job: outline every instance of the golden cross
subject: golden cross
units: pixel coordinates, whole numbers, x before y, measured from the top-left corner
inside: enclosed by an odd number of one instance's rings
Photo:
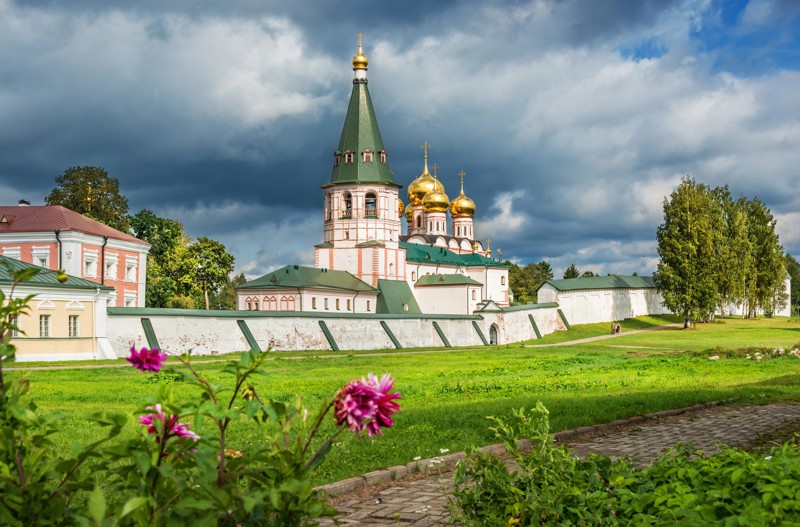
[[[437,174],[438,164],[435,163],[433,164],[434,178],[437,178]]]
[[[466,174],[463,170],[461,171],[460,171],[458,175],[459,175],[461,182],[461,192],[463,195],[463,190],[464,178]]]
[[[421,147],[424,151],[424,157],[427,158],[428,156],[428,151],[430,147],[430,146],[426,139]]]
[[[358,33],[357,36],[359,40],[359,47],[363,46],[362,45],[362,39],[363,35],[362,33]]]

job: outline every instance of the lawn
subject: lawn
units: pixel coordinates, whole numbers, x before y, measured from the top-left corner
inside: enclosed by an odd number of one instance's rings
[[[471,446],[494,443],[484,416],[509,414],[511,409],[541,401],[549,408],[554,431],[708,401],[735,398],[740,403],[763,403],[778,400],[800,401],[800,359],[784,358],[759,361],[728,357],[720,351],[752,347],[791,347],[800,341],[800,324],[789,319],[727,320],[687,330],[670,328],[629,335],[625,331],[661,325],[672,320],[659,317],[624,321],[622,335],[596,342],[541,348],[514,345],[425,354],[379,353],[371,355],[345,354],[330,359],[312,355],[301,359],[286,359],[297,354],[274,354],[276,360],[266,363],[267,375],[256,379],[256,389],[263,396],[289,401],[300,395],[309,408],[316,409],[322,400],[332,397],[345,382],[369,373],[391,372],[403,396],[401,413],[397,414],[396,426],[374,441],[358,440],[344,434],[319,471],[318,483],[334,481],[384,467],[407,463],[416,456],[435,457],[443,448],[455,452]],[[9,376],[30,378],[33,394],[41,410],[59,410],[65,417],[66,431],[55,437],[59,448],[68,448],[74,441],[88,442],[99,432],[84,420],[92,412],[110,410],[130,415],[154,398],[159,384],[169,383],[169,376],[156,377],[127,368],[108,367],[93,369],[10,371]],[[582,326],[529,344],[607,334],[608,324]],[[256,429],[243,424],[232,431],[232,447],[244,450],[260,440]],[[199,363],[196,368],[213,382],[227,382],[220,363]],[[195,389],[181,382],[171,382],[179,400],[188,400],[198,394]],[[709,355],[722,355],[721,360],[709,360]],[[334,430],[329,422],[327,432]]]

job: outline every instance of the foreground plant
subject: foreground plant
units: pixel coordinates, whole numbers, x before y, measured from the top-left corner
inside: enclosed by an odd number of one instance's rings
[[[698,526],[712,525],[771,526],[800,524],[800,484],[800,450],[795,443],[784,444],[765,453],[753,454],[738,449],[724,449],[710,457],[684,444],[670,451],[644,469],[635,468],[627,459],[613,460],[605,456],[590,456],[581,461],[564,446],[555,446],[549,433],[548,412],[540,402],[531,414],[520,408],[509,421],[491,417],[496,426],[491,428],[510,453],[517,468],[512,472],[502,459],[474,450],[457,469],[455,479],[456,487],[452,503],[454,520],[462,525],[481,526],[540,525],[667,525]],[[531,450],[523,451],[514,440],[522,437],[531,439]]]
[[[200,397],[188,404],[177,403],[170,387],[160,387],[156,400],[141,407],[135,437],[106,446],[107,442],[120,434],[128,419],[119,415],[95,415],[92,421],[108,429],[106,437],[89,445],[74,447],[71,456],[59,456],[48,437],[60,429],[58,414],[40,414],[28,393],[29,385],[26,380],[5,381],[2,366],[14,360],[15,349],[10,334],[18,329],[12,322],[26,313],[30,297],[15,299],[0,294],[0,525],[192,525],[259,525],[288,526],[312,524],[314,519],[335,514],[320,492],[314,491],[310,478],[332,447],[334,438],[346,429],[371,438],[394,424],[391,417],[398,409],[399,392],[391,392],[394,381],[389,375],[367,377],[348,383],[331,401],[324,403],[313,420],[299,400],[290,404],[261,398],[248,380],[262,371],[265,353],[250,351],[225,364],[223,371],[232,376],[232,386],[212,384],[194,368],[189,355],[177,357],[183,367],[177,372],[200,390]],[[226,443],[230,427],[249,420],[258,423],[261,434],[259,445],[245,451],[232,450]],[[127,361],[142,372],[159,373],[168,356],[158,349],[132,349]],[[331,409],[338,427],[326,442],[316,438]],[[15,285],[33,276],[36,270],[14,273]]]

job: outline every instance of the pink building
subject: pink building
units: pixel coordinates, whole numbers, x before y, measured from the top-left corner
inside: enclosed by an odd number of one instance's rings
[[[146,260],[150,245],[141,240],[60,206],[30,206],[22,203],[18,206],[0,206],[0,255],[54,270],[63,269],[67,274],[114,288],[115,292],[108,305],[119,307],[145,307]]]

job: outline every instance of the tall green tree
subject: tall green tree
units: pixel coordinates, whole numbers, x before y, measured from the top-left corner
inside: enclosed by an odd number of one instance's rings
[[[521,304],[537,302],[537,290],[545,281],[553,279],[553,272],[549,262],[543,260],[535,264],[528,264],[522,267],[509,261],[504,262],[511,267],[509,270],[509,284],[514,296],[514,304]]]
[[[195,282],[203,293],[206,311],[210,308],[209,293],[217,293],[224,284],[233,270],[234,262],[234,257],[228,253],[224,245],[214,240],[205,237],[201,237],[188,247],[188,253],[191,261],[194,266],[194,272]]]
[[[741,306],[744,301],[747,279],[752,272],[753,266],[753,258],[748,233],[748,210],[747,201],[744,197],[733,201],[727,186],[714,189],[713,194],[721,215],[721,236],[717,243],[717,281],[720,311],[723,312],[727,306],[734,305]]]
[[[47,205],[59,205],[89,217],[123,232],[128,232],[129,228],[128,219],[128,202],[126,197],[120,193],[118,180],[108,174],[106,170],[100,167],[84,166],[69,167],[62,175],[55,178],[57,185],[44,200]]]
[[[668,199],[663,200],[664,223],[658,227],[657,234],[658,251],[660,259],[654,279],[667,307],[684,318],[684,327],[689,327],[691,322],[705,318],[713,313],[718,303],[716,247],[719,237],[718,224],[715,220],[717,205],[708,187],[687,176],[682,179],[680,184]]]
[[[777,223],[770,211],[757,197],[747,203],[748,213],[748,232],[754,264],[753,269],[749,276],[746,292],[749,316],[755,316],[757,309],[762,309],[765,313],[770,314],[786,305],[787,297],[783,290],[783,282],[785,275],[783,252],[775,227]]]
[[[563,275],[563,279],[569,279],[580,278],[581,274],[577,266],[572,262],[566,269]]]
[[[235,287],[244,283],[247,281],[243,273],[227,278],[226,282],[218,292],[210,295],[210,303],[211,309],[226,310],[231,310],[236,309],[237,303],[237,293],[236,295]]]
[[[784,264],[791,279],[790,296],[789,302],[792,307],[791,312],[792,316],[798,316],[798,307],[800,304],[800,264],[796,258],[792,255],[787,253],[784,256]]]

